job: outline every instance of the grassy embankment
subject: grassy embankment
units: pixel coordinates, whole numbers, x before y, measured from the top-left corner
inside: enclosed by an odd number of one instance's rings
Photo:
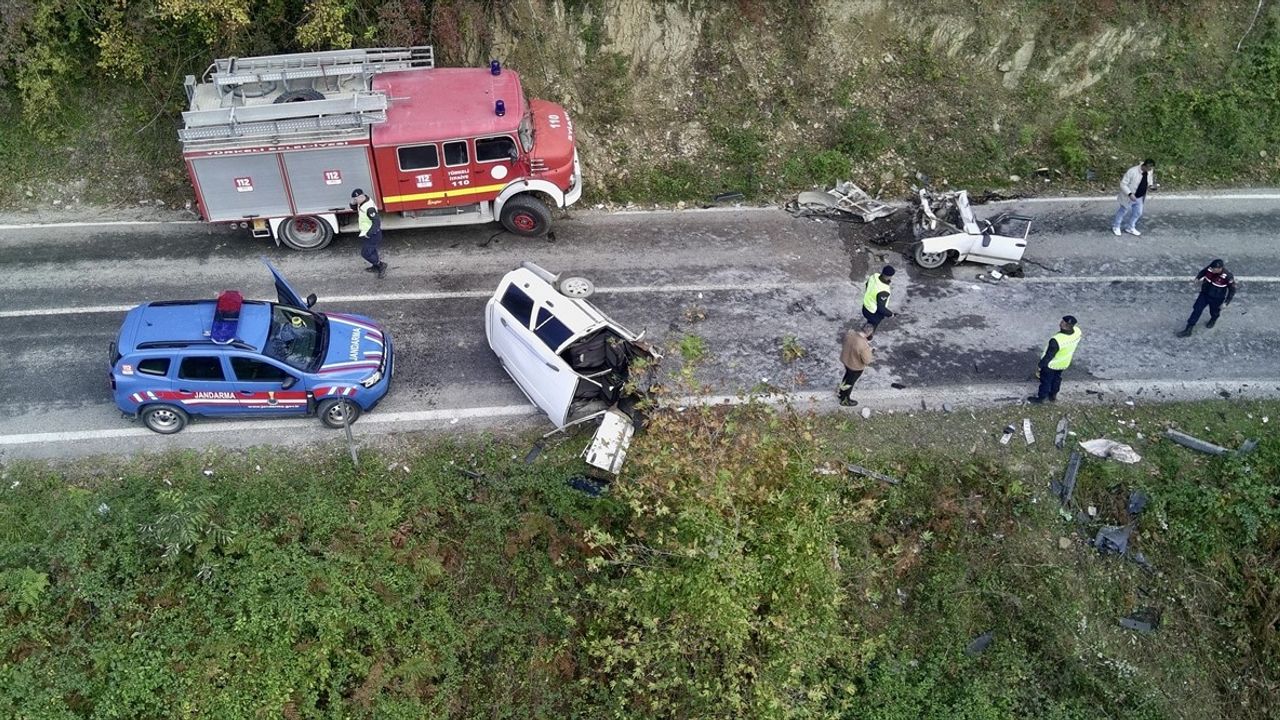
[[[1276,619],[1280,611],[1280,442],[1273,431],[1280,403],[1209,402],[1183,406],[1031,408],[1037,443],[998,445],[995,432],[1018,413],[812,416],[751,406],[662,414],[638,441],[623,478],[599,500],[567,488],[577,440],[523,465],[526,439],[501,437],[446,441],[407,438],[365,454],[355,470],[341,448],[192,453],[66,464],[10,463],[0,472],[0,715],[7,717],[472,717],[1213,718],[1274,718],[1280,680]],[[1075,495],[1080,508],[1097,507],[1097,521],[1065,519],[1045,486],[1067,463],[1050,434],[1060,412],[1069,415],[1079,439],[1103,436],[1130,442],[1144,457],[1137,466],[1087,459]],[[1131,488],[1151,494],[1133,540],[1155,573],[1086,545],[1101,523],[1120,522]],[[1195,454],[1158,438],[1168,423],[1231,447],[1250,436],[1263,442],[1248,458],[1219,459]],[[1145,636],[1120,627],[1117,619],[1144,605],[1163,609],[1161,628]],[[832,470],[857,462],[903,479],[896,487]],[[970,658],[964,648],[987,629],[995,636],[987,651]]]
[[[513,39],[501,49],[533,94],[567,102],[577,121],[587,173],[587,202],[696,202],[724,190],[743,191],[750,200],[772,199],[839,177],[851,177],[874,190],[898,194],[921,173],[954,186],[1111,190],[1121,170],[1138,157],[1156,155],[1166,187],[1280,182],[1280,13],[1268,7],[1247,34],[1256,4],[1244,0],[1153,2],[1011,0],[962,6],[925,0],[890,4],[855,21],[833,21],[840,4],[811,0],[800,3],[672,3],[670,16],[696,23],[687,64],[632,63],[632,52],[645,52],[645,42],[611,36],[620,20],[603,0],[574,0],[562,15],[468,0],[431,4],[432,10],[388,11],[397,2],[323,0],[311,13],[298,4],[227,0],[216,13],[191,0],[174,1],[174,20],[96,0],[53,11],[8,41],[29,55],[24,75],[21,55],[6,57],[0,41],[0,148],[0,208],[67,202],[127,203],[158,198],[180,206],[189,196],[174,134],[183,99],[181,74],[199,71],[211,57],[300,49],[314,38],[323,5],[325,37],[361,44],[433,42],[445,64],[481,64],[499,26]],[[1030,67],[1008,88],[998,62],[1034,34]],[[1082,92],[1060,99],[1057,89],[1096,71],[1102,78]],[[1117,32],[1137,30],[1115,61],[1108,61]],[[974,28],[958,41],[931,32],[958,23]],[[690,94],[659,100],[651,88],[688,85]],[[242,4],[260,21],[224,28]],[[141,73],[121,80],[92,69],[105,62],[115,74]],[[1045,74],[1051,62],[1071,59],[1059,75]],[[1047,166],[1054,184],[1046,186],[1035,170]],[[675,22],[654,9],[652,23]]]

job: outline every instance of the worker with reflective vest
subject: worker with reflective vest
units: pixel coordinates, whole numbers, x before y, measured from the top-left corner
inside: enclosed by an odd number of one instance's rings
[[[1082,335],[1074,316],[1068,315],[1062,318],[1058,332],[1051,337],[1039,362],[1039,384],[1038,395],[1027,398],[1030,402],[1038,404],[1046,400],[1055,401],[1060,388],[1062,372],[1069,367]]]
[[[370,265],[365,271],[377,273],[377,277],[381,279],[385,277],[387,264],[379,259],[379,246],[382,238],[381,219],[375,203],[366,195],[362,189],[355,189],[352,193],[351,207],[356,210],[359,232],[359,237],[363,240],[361,255]]]
[[[895,268],[891,265],[885,265],[880,273],[871,275],[866,282],[862,303],[862,313],[871,329],[871,333],[866,336],[869,340],[883,319],[894,316],[887,306],[891,291],[890,285],[891,279],[895,273]]]

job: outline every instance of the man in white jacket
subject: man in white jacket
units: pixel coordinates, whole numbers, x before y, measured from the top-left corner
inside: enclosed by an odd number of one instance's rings
[[[1113,218],[1112,229],[1114,235],[1121,236],[1121,230],[1135,236],[1140,236],[1141,232],[1137,230],[1136,224],[1143,214],[1145,197],[1148,190],[1156,187],[1154,176],[1154,161],[1148,158],[1141,163],[1128,169],[1122,179],[1120,192],[1117,197],[1119,207]]]

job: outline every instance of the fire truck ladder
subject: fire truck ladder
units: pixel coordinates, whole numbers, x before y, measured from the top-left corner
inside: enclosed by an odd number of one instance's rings
[[[179,138],[183,143],[239,138],[262,137],[288,137],[306,133],[348,130],[386,121],[388,99],[384,93],[361,91],[353,94],[313,101],[244,106],[233,106],[183,112],[184,127],[179,130]]]
[[[215,60],[208,73],[208,79],[217,89],[219,95],[224,101],[228,94],[245,85],[264,85],[280,82],[288,91],[291,82],[321,78],[331,82],[358,75],[364,79],[364,87],[368,90],[368,79],[379,73],[421,68],[434,68],[434,55],[432,46],[409,46],[312,52]]]

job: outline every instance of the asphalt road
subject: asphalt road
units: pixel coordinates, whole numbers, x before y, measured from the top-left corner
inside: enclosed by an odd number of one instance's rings
[[[284,445],[334,437],[314,420],[203,422],[174,437],[160,437],[119,416],[107,389],[107,351],[127,307],[149,300],[211,297],[222,289],[241,289],[249,298],[275,295],[259,256],[267,256],[302,293],[316,292],[320,310],[354,311],[382,320],[397,341],[397,373],[388,399],[352,428],[362,435],[426,428],[463,428],[550,424],[536,416],[488,348],[483,329],[483,304],[503,273],[528,258],[553,271],[589,276],[599,288],[595,303],[616,320],[669,348],[667,369],[679,364],[674,344],[687,334],[701,336],[710,352],[697,375],[710,391],[727,395],[762,386],[834,409],[832,391],[839,376],[838,341],[843,331],[862,322],[857,310],[863,278],[886,261],[898,266],[892,305],[899,312],[876,336],[877,362],[857,388],[872,406],[1025,395],[1038,353],[1064,313],[1078,316],[1085,336],[1065,383],[1063,399],[1087,399],[1084,388],[1158,388],[1187,398],[1229,387],[1234,394],[1273,394],[1280,391],[1280,255],[1277,251],[1280,193],[1261,199],[1183,199],[1157,196],[1149,204],[1142,237],[1114,237],[1109,230],[1110,200],[1077,200],[980,206],[979,217],[1010,210],[1037,217],[1027,254],[1026,277],[990,283],[975,279],[986,267],[968,264],[931,272],[918,270],[894,250],[864,243],[865,227],[793,218],[779,211],[757,209],[610,214],[579,212],[556,223],[554,240],[516,239],[495,227],[389,232],[382,251],[392,268],[383,282],[362,271],[356,239],[343,237],[322,253],[300,255],[229,230],[197,224],[0,229],[0,331],[7,353],[0,389],[9,411],[0,420],[0,458],[277,442]],[[1241,292],[1216,328],[1176,338],[1195,296],[1189,278],[1213,257],[1224,257],[1241,282]],[[787,364],[780,353],[787,337],[807,354]]]

